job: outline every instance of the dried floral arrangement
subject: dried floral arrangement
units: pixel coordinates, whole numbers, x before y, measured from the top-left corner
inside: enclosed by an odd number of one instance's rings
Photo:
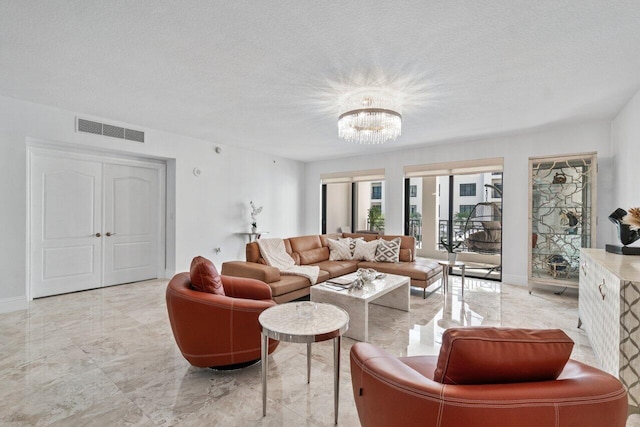
[[[636,230],[636,231],[640,230],[640,207],[636,207],[634,208],[630,208],[628,212],[622,219],[622,223],[628,225],[631,230]]]

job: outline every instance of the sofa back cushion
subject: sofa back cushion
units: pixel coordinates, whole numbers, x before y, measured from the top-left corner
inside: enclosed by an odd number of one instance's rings
[[[400,262],[411,262],[415,260],[416,248],[415,238],[412,236],[384,235],[369,234],[363,233],[343,233],[343,237],[350,237],[355,238],[360,237],[367,241],[378,239],[383,239],[389,241],[400,237]]]
[[[251,242],[246,245],[246,262],[252,262],[261,264],[266,265],[266,261],[262,257],[258,244],[255,242]],[[289,255],[293,258],[296,265],[300,265],[300,260],[298,255],[292,252],[291,245],[289,239],[283,239],[285,250]]]
[[[312,249],[303,251],[298,253],[300,261],[300,265],[306,265],[313,264],[329,260],[330,251],[328,247],[322,247],[320,248]]]
[[[414,252],[410,249],[402,249],[401,247],[399,255],[399,261],[402,262],[412,262],[413,260],[413,254]]]
[[[450,328],[444,332],[438,361],[433,380],[445,384],[469,385],[474,384],[495,384],[555,380],[562,371],[571,353],[573,342],[561,329],[542,330],[497,328]]]
[[[297,253],[299,256],[299,265],[305,265],[312,264],[329,260],[329,249],[327,246],[323,246],[319,235],[310,235],[306,236],[294,237],[287,239],[290,243],[293,253]]]
[[[221,278],[214,265],[211,261],[198,255],[197,257],[193,258],[190,269],[190,279],[192,287],[196,290],[202,292],[206,292],[219,295],[225,295],[225,293]]]

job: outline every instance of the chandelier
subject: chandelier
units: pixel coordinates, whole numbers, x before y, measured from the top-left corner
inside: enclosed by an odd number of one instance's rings
[[[402,115],[395,110],[382,107],[389,103],[383,100],[374,99],[370,97],[366,97],[362,102],[362,106],[345,112],[339,116],[338,125],[339,137],[344,139],[349,142],[353,142],[363,144],[381,144],[388,140],[394,140],[401,135]]]

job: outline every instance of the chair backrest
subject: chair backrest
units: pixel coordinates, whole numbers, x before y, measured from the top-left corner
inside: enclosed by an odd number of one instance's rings
[[[471,425],[475,427],[536,427],[543,426],[566,427],[625,427],[627,415],[627,393],[620,381],[614,377],[598,369],[569,359],[557,380],[495,384],[475,384],[471,385],[445,384],[433,380],[438,361],[436,356],[417,356],[398,358],[382,349],[367,343],[356,343],[351,349],[351,377],[355,402],[361,425],[367,427],[398,425],[405,427],[432,425],[442,427],[455,427]],[[528,366],[524,365],[520,368],[526,370]],[[512,353],[504,357],[516,356]]]
[[[562,371],[570,356],[574,343],[561,329],[538,329],[480,328],[451,328],[444,331],[437,368],[434,373],[434,381],[449,384],[465,385],[474,384],[496,384],[555,380]]]

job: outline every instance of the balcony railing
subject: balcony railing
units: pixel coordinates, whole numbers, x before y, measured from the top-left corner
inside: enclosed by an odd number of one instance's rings
[[[468,220],[465,219],[461,220],[453,220],[453,239],[454,243],[461,242],[459,248],[458,246],[458,251],[466,251],[467,247],[465,241],[465,226]],[[446,250],[446,248],[442,245],[441,240],[447,241],[448,237],[449,221],[447,220],[439,220],[438,225],[439,225],[438,250]]]

